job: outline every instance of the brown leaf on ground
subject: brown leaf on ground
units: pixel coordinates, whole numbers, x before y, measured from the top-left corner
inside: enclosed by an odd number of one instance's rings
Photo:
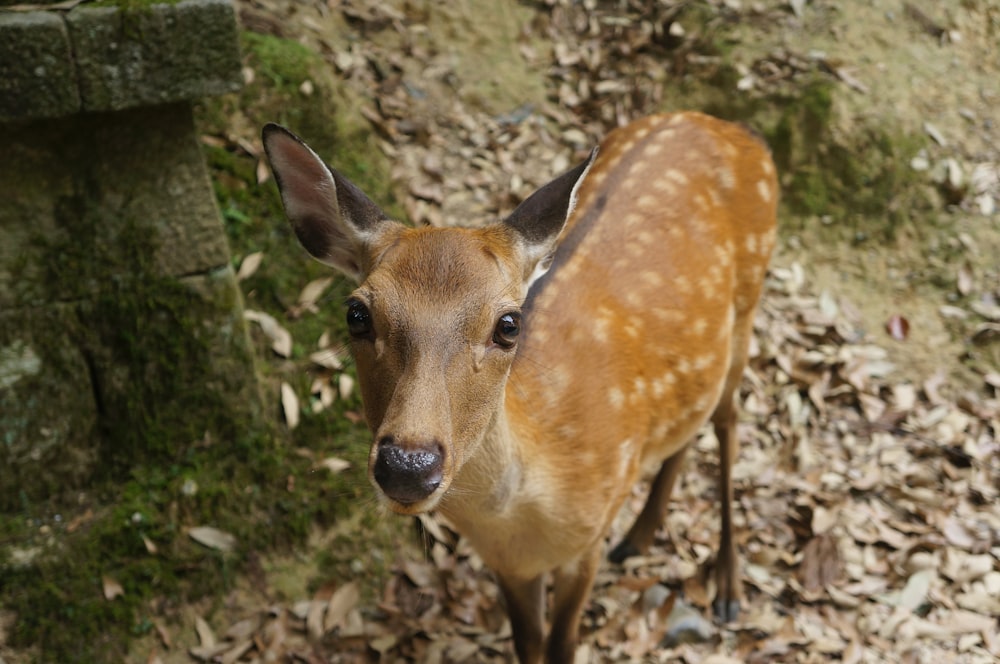
[[[828,533],[824,533],[812,538],[806,545],[802,552],[802,559],[798,571],[799,581],[808,592],[814,593],[824,589],[839,578],[841,563],[836,539]]]

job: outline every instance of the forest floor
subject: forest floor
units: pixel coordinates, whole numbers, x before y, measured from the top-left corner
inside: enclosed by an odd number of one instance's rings
[[[448,3],[243,0],[237,3],[245,28],[299,41],[321,55],[351,96],[343,101],[371,123],[372,147],[389,157],[396,200],[413,223],[475,223],[497,217],[575,160],[612,127],[652,111],[696,105],[699,97],[681,95],[670,77],[717,71],[722,61],[736,73],[722,96],[761,99],[823,76],[834,95],[830,124],[824,131],[831,144],[863,150],[851,137],[877,127],[914,140],[900,165],[931,206],[918,214],[896,209],[892,227],[878,214],[852,212],[848,200],[834,214],[782,212],[783,229],[757,322],[757,341],[743,391],[735,514],[747,599],[738,622],[720,627],[707,617],[713,590],[708,578],[718,532],[716,444],[708,431],[700,437],[652,552],[623,566],[603,565],[586,612],[579,662],[993,662],[1000,658],[1000,400],[1000,217],[994,209],[1000,198],[1000,69],[995,54],[1000,32],[1000,1],[968,0],[947,7],[934,2],[798,0],[671,2],[498,3],[482,0]],[[374,533],[350,520],[316,534],[308,550],[261,558],[224,598],[179,608],[133,646],[133,661],[431,662],[511,661],[509,630],[493,579],[466,544],[431,518],[423,519],[422,546],[403,520],[388,516]],[[318,567],[320,552],[346,537],[355,542],[347,574],[331,576]],[[221,138],[259,156],[258,127],[235,125]],[[644,497],[639,486],[616,524],[611,541],[620,537]],[[692,46],[719,39],[715,55]]]

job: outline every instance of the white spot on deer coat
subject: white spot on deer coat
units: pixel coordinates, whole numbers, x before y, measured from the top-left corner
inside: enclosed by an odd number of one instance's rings
[[[676,193],[676,184],[668,178],[662,177],[653,182],[653,188],[657,191],[668,195],[672,195]]]
[[[593,321],[592,333],[595,340],[602,343],[606,343],[608,340],[608,335],[610,323],[609,318],[599,317]]]
[[[736,185],[736,179],[732,169],[724,165],[718,168],[717,174],[719,182],[723,189],[732,190]]]
[[[636,212],[627,212],[623,217],[623,224],[627,227],[637,226],[641,224],[645,220],[645,216]]]
[[[641,278],[645,283],[654,288],[662,286],[664,281],[662,276],[654,271],[648,270],[641,273]]]
[[[621,410],[625,403],[625,397],[623,391],[618,386],[614,386],[608,389],[608,400],[610,405],[617,410]]]
[[[767,181],[762,179],[757,182],[757,186],[758,192],[761,198],[765,203],[769,203],[772,197],[772,193],[771,188]]]
[[[642,194],[636,202],[641,209],[652,210],[659,206],[657,197],[647,194]]]
[[[663,379],[653,379],[650,384],[652,396],[657,400],[662,399],[665,393],[666,389]]]
[[[677,169],[670,169],[663,174],[663,178],[678,185],[683,186],[689,184],[689,178],[684,172]]]
[[[717,245],[715,248],[716,259],[718,264],[725,267],[729,266],[732,260],[732,255],[728,245]]]
[[[653,316],[667,324],[677,324],[684,320],[684,315],[682,312],[675,309],[659,308],[653,308],[651,312]]]
[[[620,453],[619,460],[618,477],[623,479],[627,477],[635,456],[634,451],[634,442],[630,437],[621,442],[619,449]]]
[[[694,358],[693,366],[696,371],[703,371],[711,366],[715,358],[713,354],[707,353]]]

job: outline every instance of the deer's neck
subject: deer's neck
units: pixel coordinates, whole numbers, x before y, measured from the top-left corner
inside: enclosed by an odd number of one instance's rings
[[[450,499],[442,502],[440,509],[452,520],[459,521],[489,514],[500,516],[512,509],[520,493],[525,480],[522,449],[523,442],[511,424],[505,401],[501,400],[481,440],[464,464],[455,479],[450,494]]]

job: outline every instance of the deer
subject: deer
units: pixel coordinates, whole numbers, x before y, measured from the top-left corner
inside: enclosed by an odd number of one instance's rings
[[[714,615],[723,622],[736,621],[743,596],[732,516],[738,390],[748,359],[754,317],[775,240],[778,186],[774,164],[764,140],[742,126],[693,111],[649,116],[615,129],[578,165],[536,190],[502,220],[466,227],[409,226],[391,219],[355,185],[327,164],[291,131],[273,123],[263,127],[262,140],[290,226],[306,252],[357,283],[344,312],[365,418],[373,436],[366,473],[381,503],[402,516],[436,511],[450,522],[494,572],[509,616],[515,654],[522,664],[573,662],[581,623],[612,521],[645,471],[653,476],[647,501],[624,538],[608,554],[613,563],[647,551],[665,517],[685,454],[701,428],[710,422],[719,441],[718,494],[722,525],[714,570]],[[547,579],[552,581],[551,621],[546,635]]]

